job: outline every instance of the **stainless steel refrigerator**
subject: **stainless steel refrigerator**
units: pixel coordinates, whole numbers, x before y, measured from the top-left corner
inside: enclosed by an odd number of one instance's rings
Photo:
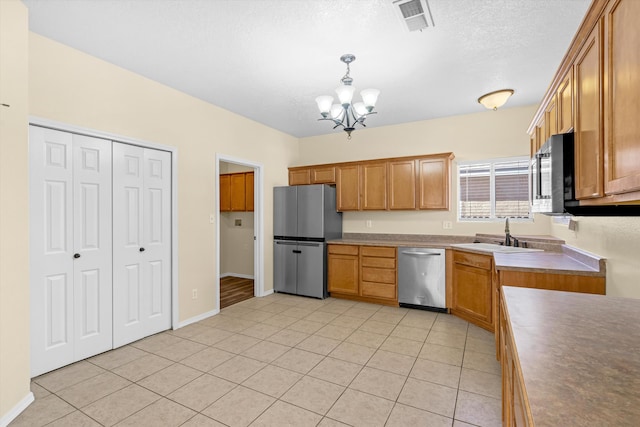
[[[342,234],[342,214],[336,211],[336,188],[328,185],[305,185],[299,186],[274,187],[274,291],[320,298],[327,297],[326,256],[326,240],[340,238]]]

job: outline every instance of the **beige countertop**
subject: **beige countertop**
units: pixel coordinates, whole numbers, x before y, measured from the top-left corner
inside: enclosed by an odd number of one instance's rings
[[[592,255],[592,259],[588,259],[577,255],[573,252],[576,248],[567,248],[568,250],[562,253],[550,252],[512,253],[513,254],[494,253],[494,262],[497,270],[505,270],[535,272],[555,274],[573,274],[589,276],[606,276],[605,259],[590,254],[582,253],[586,256]]]
[[[569,292],[551,291],[525,288],[503,287],[503,294],[519,361],[524,379],[524,385],[535,424],[539,426],[626,426],[637,425],[640,418],[640,331],[637,326],[640,315],[640,300]]]
[[[606,276],[605,258],[564,245],[562,241],[548,236],[522,236],[521,238],[531,242],[531,247],[535,246],[545,248],[544,252],[507,253],[493,252],[496,269],[501,270],[536,272],[554,274],[571,274],[589,276]],[[452,246],[461,243],[470,243],[476,240],[494,241],[497,236],[480,234],[473,236],[434,235],[355,234],[346,234],[344,238],[327,241],[331,244],[355,245],[368,246],[422,247],[433,248],[453,248],[464,251],[485,254],[492,254],[484,250],[477,250]]]

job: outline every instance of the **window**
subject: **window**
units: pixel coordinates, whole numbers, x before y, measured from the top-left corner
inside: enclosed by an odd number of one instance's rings
[[[504,218],[531,219],[529,192],[529,160],[526,156],[502,159],[470,162],[463,162],[458,165],[458,219],[462,221],[490,221]]]

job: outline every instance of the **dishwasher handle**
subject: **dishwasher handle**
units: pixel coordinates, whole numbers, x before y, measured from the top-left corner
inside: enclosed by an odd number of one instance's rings
[[[421,256],[438,256],[442,255],[440,253],[424,252],[416,252],[402,251],[401,253],[402,255]]]

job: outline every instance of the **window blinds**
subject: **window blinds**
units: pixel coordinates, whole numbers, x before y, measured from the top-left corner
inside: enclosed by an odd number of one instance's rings
[[[459,165],[459,219],[476,219],[480,220],[504,218],[530,218],[528,159],[524,158],[516,158],[464,164]]]

